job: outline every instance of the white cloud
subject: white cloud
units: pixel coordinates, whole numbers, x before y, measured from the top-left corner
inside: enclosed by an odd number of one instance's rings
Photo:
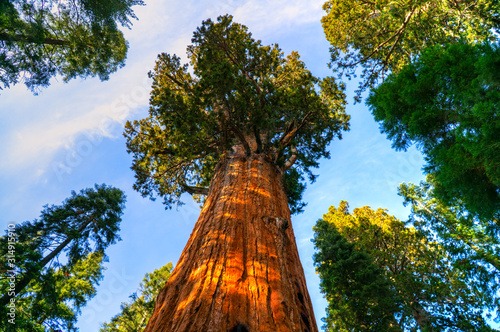
[[[267,31],[274,34],[277,30],[288,29],[292,26],[296,28],[301,25],[313,22],[318,22],[323,14],[322,11],[323,0],[306,1],[296,0],[279,0],[275,1],[246,1],[244,5],[237,8],[234,13],[235,18],[245,24],[251,25],[251,27],[260,31]]]
[[[205,19],[229,12],[234,14],[236,21],[249,26],[250,31],[255,32],[256,38],[275,33],[277,29],[285,29],[320,20],[322,1],[305,2],[296,0],[252,1],[223,0],[211,2],[183,1],[185,2],[150,0],[145,6],[134,8],[139,20],[134,22],[131,30],[124,31],[130,44],[129,56],[125,67],[112,75],[109,82],[100,82],[96,79],[74,80],[67,84],[55,81],[38,96],[33,96],[21,86],[3,92],[2,97],[3,106],[0,112],[0,122],[4,122],[5,127],[0,134],[3,143],[0,148],[3,158],[0,162],[0,170],[9,172],[25,168],[36,170],[30,173],[40,176],[50,164],[56,153],[62,149],[74,149],[77,138],[85,134],[100,132],[102,137],[113,137],[122,133],[115,128],[122,125],[134,110],[147,108],[150,83],[147,79],[147,72],[153,67],[157,54],[161,52],[175,53],[185,59],[185,50],[195,29]]]

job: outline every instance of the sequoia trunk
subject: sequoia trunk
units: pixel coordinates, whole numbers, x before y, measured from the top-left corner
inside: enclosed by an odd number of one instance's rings
[[[226,157],[218,164],[204,207],[178,263],[164,288],[157,297],[154,312],[146,328],[145,332],[224,331],[318,331],[290,220],[290,212],[282,181],[282,173],[263,153],[246,156],[241,149]]]

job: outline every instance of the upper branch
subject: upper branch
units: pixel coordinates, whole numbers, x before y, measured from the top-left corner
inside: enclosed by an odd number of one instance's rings
[[[307,121],[308,118],[312,115],[313,111],[309,111],[304,117],[299,125],[297,127],[295,119],[291,122],[287,129],[283,134],[279,141],[280,141],[280,146],[284,148],[285,147],[290,144],[290,143]]]
[[[0,41],[8,41],[28,43],[37,43],[49,45],[66,46],[70,45],[69,41],[53,38],[41,38],[41,39],[34,36],[18,35],[13,35],[6,33],[0,33]]]

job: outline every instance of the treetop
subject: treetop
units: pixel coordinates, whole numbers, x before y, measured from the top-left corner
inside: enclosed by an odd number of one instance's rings
[[[264,153],[278,166],[296,179],[300,179],[306,174],[315,179],[309,168],[318,166],[317,159],[329,156],[326,146],[335,137],[341,138],[341,132],[348,129],[349,116],[345,112],[344,86],[329,77],[320,79],[312,75],[296,51],[285,57],[278,45],[265,46],[259,41],[254,39],[246,27],[233,21],[230,15],[218,17],[217,22],[208,19],[194,32],[191,45],[186,48],[190,64],[182,64],[178,56],[165,53],[159,55],[154,70],[149,74],[153,81],[148,118],[127,123],[125,133],[128,149],[134,156],[133,167],[137,180],[134,188],[147,197],[163,196],[168,207],[178,202],[182,192],[201,193],[197,188],[208,186],[213,175],[215,165],[234,147],[238,145],[244,148],[247,154]]]

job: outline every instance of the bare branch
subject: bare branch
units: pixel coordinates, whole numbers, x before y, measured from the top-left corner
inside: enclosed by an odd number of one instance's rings
[[[190,186],[186,184],[183,184],[183,189],[188,193],[192,195],[208,195],[209,189],[210,188],[204,187]]]
[[[292,145],[290,149],[290,150],[292,154],[288,160],[285,163],[283,167],[283,171],[285,171],[289,169],[295,163],[298,158],[297,150],[295,146]]]

